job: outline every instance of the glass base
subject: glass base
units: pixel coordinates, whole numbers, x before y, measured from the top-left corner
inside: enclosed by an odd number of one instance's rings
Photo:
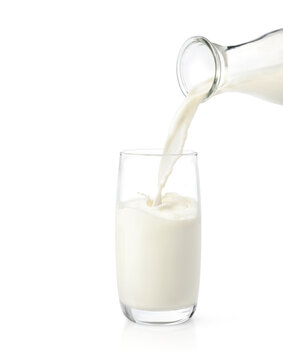
[[[156,325],[170,325],[179,324],[189,320],[194,314],[196,309],[196,305],[186,308],[176,310],[158,311],[152,311],[135,309],[131,307],[125,305],[121,303],[122,310],[125,316],[130,320],[134,322],[139,324]]]

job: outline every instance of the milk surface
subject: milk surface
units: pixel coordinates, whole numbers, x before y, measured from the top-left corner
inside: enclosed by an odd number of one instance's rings
[[[116,245],[118,286],[120,301],[125,305],[136,309],[157,311],[187,308],[197,303],[200,269],[200,217],[198,204],[195,200],[172,193],[167,193],[162,198],[162,204],[158,207],[148,206],[146,198],[133,199],[127,202],[118,204],[116,223]]]

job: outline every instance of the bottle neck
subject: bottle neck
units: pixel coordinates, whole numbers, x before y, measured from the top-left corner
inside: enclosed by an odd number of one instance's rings
[[[225,48],[211,42],[204,37],[198,36],[188,39],[184,44],[180,50],[177,61],[177,76],[180,88],[186,97],[195,87],[205,84],[207,90],[203,101],[205,101],[216,93],[222,85],[224,81],[225,59],[223,55]]]
[[[234,46],[222,46],[211,42],[203,37],[194,37],[187,40],[180,50],[177,62],[177,75],[180,87],[184,94],[187,95],[197,86],[203,88],[203,84],[209,84],[205,88],[206,95],[204,97],[203,102],[215,94],[222,93],[226,91],[234,91],[246,93],[277,103],[283,104],[283,29],[279,29],[266,34],[254,40]]]

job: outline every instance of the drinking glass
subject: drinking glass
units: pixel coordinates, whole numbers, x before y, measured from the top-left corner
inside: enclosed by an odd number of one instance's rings
[[[200,205],[199,182],[197,162],[197,153],[193,151],[186,151],[181,154],[162,154],[162,150],[129,150],[120,153],[120,162],[118,180],[116,219],[116,258],[118,291],[122,310],[127,318],[137,323],[146,324],[172,324],[181,323],[191,318],[196,309],[199,289],[201,240],[200,226]],[[165,156],[173,157],[176,161],[174,168],[163,190],[162,203],[156,207],[152,205],[157,189],[158,170],[160,161]]]

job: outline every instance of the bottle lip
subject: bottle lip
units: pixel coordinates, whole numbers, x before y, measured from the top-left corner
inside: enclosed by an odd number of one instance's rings
[[[182,66],[181,64],[183,55],[187,51],[190,46],[197,43],[201,43],[206,46],[210,50],[213,57],[214,63],[214,78],[210,89],[207,94],[203,100],[203,102],[209,98],[214,95],[218,88],[220,82],[221,70],[221,61],[218,50],[215,45],[206,38],[202,36],[194,36],[187,39],[180,49],[177,60],[176,69],[178,82],[182,92],[186,96],[188,95],[189,91],[183,78],[182,71]]]

